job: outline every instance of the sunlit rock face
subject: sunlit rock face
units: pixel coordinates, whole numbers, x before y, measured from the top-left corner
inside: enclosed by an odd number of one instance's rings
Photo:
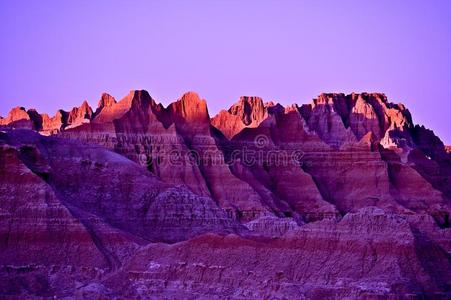
[[[271,103],[264,104],[262,99],[259,97],[250,97],[244,96],[240,97],[239,101],[233,105],[227,110],[221,110],[216,116],[211,119],[211,124],[221,131],[229,140],[243,129],[247,127],[253,128],[258,127],[262,121],[268,117],[268,107]]]
[[[210,116],[206,101],[194,92],[188,92],[166,107],[156,102],[146,90],[132,91],[119,101],[109,94],[102,94],[95,110],[85,102],[69,111],[59,110],[52,116],[21,107],[14,108],[0,123],[0,295],[8,297],[149,298],[299,298],[303,299],[344,298],[450,298],[451,212],[451,161],[449,148],[429,129],[413,123],[411,114],[404,105],[391,103],[384,94],[374,93],[349,94],[323,93],[308,104],[282,105],[255,97],[243,96],[228,109]]]
[[[30,129],[34,129],[33,127],[33,123],[29,115],[23,107],[16,107],[12,109],[11,110],[5,118],[1,118],[0,121],[0,126],[17,129],[16,128]]]

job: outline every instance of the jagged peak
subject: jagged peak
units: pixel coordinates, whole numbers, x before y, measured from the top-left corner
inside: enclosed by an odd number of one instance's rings
[[[92,119],[93,113],[93,111],[86,100],[84,100],[80,107],[75,107],[69,112],[67,120],[68,125],[71,125],[71,127],[75,127],[83,123],[88,122]]]
[[[131,104],[132,107],[146,107],[151,106],[155,104],[154,100],[146,90],[133,90],[135,91],[130,91],[130,96],[132,97]]]
[[[26,112],[26,111],[25,107],[21,106],[15,106],[17,107],[13,107],[10,111],[9,113],[15,112],[16,111],[22,111]]]
[[[221,130],[228,130],[226,136],[231,137],[245,127],[258,127],[266,118],[276,115],[298,111],[311,130],[317,131],[320,125],[325,138],[338,134],[344,130],[352,131],[358,140],[362,139],[368,132],[372,132],[371,139],[381,140],[385,136],[387,131],[396,131],[403,132],[413,127],[410,113],[403,103],[396,104],[389,102],[385,93],[367,92],[358,93],[354,92],[350,94],[340,93],[321,93],[309,104],[300,105],[295,104],[284,107],[276,102],[264,102],[262,98],[257,96],[242,96],[227,110],[221,110],[216,116],[211,119],[211,124]],[[70,112],[59,110],[55,116],[68,125],[92,121],[96,123],[110,122],[121,117],[132,109],[155,114],[157,118],[167,128],[174,123],[179,126],[184,123],[210,124],[207,103],[194,91],[187,92],[166,108],[162,105],[155,102],[146,90],[132,90],[118,103],[115,98],[107,93],[101,95],[95,115],[86,100],[78,107],[74,107]],[[27,110],[19,106],[12,109],[8,116],[2,119],[2,124],[10,123],[18,119],[35,119],[37,112],[32,109]],[[344,139],[348,137],[348,133],[343,134]],[[40,114],[41,118],[49,117]],[[325,105],[325,110],[322,109],[321,105]]]
[[[239,100],[229,108],[229,112],[233,114],[236,114],[242,110],[249,109],[253,109],[257,107],[257,108],[264,107],[264,104],[262,98],[257,96],[240,96]]]
[[[261,97],[255,96],[240,96],[239,100],[238,100],[237,104],[248,104],[253,106],[254,105],[263,105],[263,101]]]
[[[201,98],[196,92],[190,91],[181,96],[177,101],[170,104],[167,110],[172,114],[173,120],[182,119],[189,121],[200,121],[202,122],[209,121],[209,115],[206,100]]]
[[[293,111],[299,112],[299,108],[298,104],[294,103],[289,105],[288,105],[284,107],[284,112],[287,113]],[[279,103],[278,105],[280,105]]]
[[[239,116],[242,122],[247,126],[252,124],[256,122],[260,122],[264,119],[267,114],[267,108],[263,102],[262,98],[255,96],[241,96],[238,101],[229,108],[228,112],[233,115]]]
[[[146,110],[150,107],[156,106],[154,99],[150,95],[146,90],[130,90],[128,94],[119,101],[116,101],[116,99],[107,93],[103,93],[101,98],[99,102],[99,106],[94,115],[93,122],[96,123],[111,122],[116,119],[118,119],[125,115],[128,111],[132,110]]]
[[[284,113],[286,110],[286,108],[282,105],[279,103],[277,103],[271,106],[266,106],[266,109],[269,114],[275,114]],[[264,121],[263,119],[262,121]]]
[[[109,94],[104,92],[105,93],[102,93],[101,97],[98,103],[98,108],[109,107],[113,106],[117,102],[115,98]]]
[[[81,105],[81,107],[85,108],[90,107],[88,101],[86,100],[84,100]]]
[[[312,104],[316,105],[321,104],[331,104],[338,100],[342,100],[354,102],[359,99],[367,101],[371,98],[377,99],[384,103],[389,103],[387,97],[384,93],[376,92],[363,92],[359,93],[353,92],[349,94],[332,92],[326,92],[324,93],[320,93],[317,97],[313,99]]]
[[[84,100],[79,107],[75,106],[71,109],[70,114],[76,114],[84,112],[91,112],[92,114],[92,109],[89,104],[87,100]]]
[[[118,102],[115,104],[120,104],[121,106],[126,107],[128,106],[130,109],[133,105],[137,105],[150,104],[153,100],[149,93],[145,90],[130,90],[129,93]]]
[[[35,129],[33,128],[32,127],[32,123],[30,115],[27,112],[24,107],[18,106],[10,110],[9,114],[4,118],[0,119],[0,125],[4,126],[8,126],[12,125],[13,128],[20,128]]]
[[[189,91],[185,93],[176,101],[183,104],[184,105],[199,105],[203,106],[203,104],[206,108],[206,103],[205,99],[201,99],[198,93],[197,93],[193,91]]]
[[[4,120],[9,119],[13,121],[19,119],[17,118],[25,119],[23,118],[29,119],[29,117],[25,108],[21,106],[17,106],[13,108],[12,108],[8,114],[5,118],[6,119]]]
[[[197,92],[193,91],[189,91],[185,92],[182,96],[181,99],[195,99],[199,101],[201,100],[199,94]]]

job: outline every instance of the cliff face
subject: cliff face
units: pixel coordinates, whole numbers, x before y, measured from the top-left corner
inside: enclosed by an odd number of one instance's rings
[[[244,128],[249,127],[253,128],[258,126],[268,116],[267,107],[269,105],[265,105],[260,97],[250,97],[244,96],[240,97],[239,101],[230,107],[229,110],[221,110],[216,116],[211,119],[211,124],[220,130],[229,140]]]
[[[0,294],[11,295],[107,297],[157,297],[181,298],[190,296],[265,298],[382,297],[390,295],[446,296],[450,289],[450,266],[451,160],[449,150],[432,131],[413,123],[410,113],[403,104],[393,104],[381,93],[321,94],[309,104],[284,106],[253,97],[241,97],[237,103],[211,118],[205,101],[192,91],[166,107],[157,103],[146,91],[132,91],[119,101],[103,93],[95,111],[86,102],[68,112],[60,110],[53,117],[17,106],[0,123],[3,131],[0,136],[0,186],[2,221],[0,237],[1,276]],[[75,281],[84,283],[77,288]]]
[[[33,127],[33,123],[29,115],[23,107],[14,107],[5,118],[1,118],[0,121],[0,126],[14,128],[35,129]]]

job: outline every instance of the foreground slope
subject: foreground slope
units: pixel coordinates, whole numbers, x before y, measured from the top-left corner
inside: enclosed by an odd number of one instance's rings
[[[46,138],[30,131],[15,130],[1,135],[0,162],[2,171],[0,185],[2,220],[0,235],[2,276],[7,279],[2,287],[2,293],[34,292],[39,295],[60,294],[59,286],[73,288],[77,281],[85,282],[117,269],[140,245],[158,241],[175,242],[206,232],[228,233],[240,229],[210,198],[195,195],[186,188],[168,185],[160,181],[147,171],[126,158],[100,147],[84,145],[55,138]],[[59,277],[68,277],[62,284]],[[30,277],[31,283],[23,280]]]

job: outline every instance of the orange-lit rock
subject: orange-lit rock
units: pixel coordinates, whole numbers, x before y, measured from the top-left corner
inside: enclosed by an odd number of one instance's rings
[[[249,127],[257,127],[267,116],[267,108],[260,97],[252,97],[244,96],[240,97],[239,101],[230,107],[229,110],[221,110],[216,116],[211,119],[211,124],[217,128],[229,139],[230,139],[244,128]]]

